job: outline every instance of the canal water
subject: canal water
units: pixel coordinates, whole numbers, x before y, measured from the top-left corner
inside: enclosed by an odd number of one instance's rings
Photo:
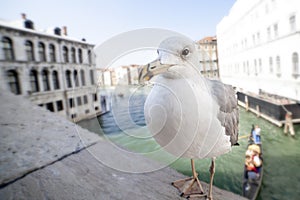
[[[283,129],[275,126],[261,118],[257,118],[254,114],[247,112],[242,108],[240,108],[240,123],[239,128],[240,132],[240,136],[249,135],[253,123],[261,127],[261,132],[263,148],[264,175],[261,190],[257,199],[299,199],[300,195],[300,174],[299,170],[300,164],[300,125],[295,126],[296,138],[283,134]],[[131,151],[142,153],[150,152],[160,147],[150,135],[145,126],[143,107],[146,97],[142,91],[130,92],[130,97],[123,93],[116,93],[111,96],[111,111],[97,118],[92,119],[79,122],[79,125],[102,136]],[[220,188],[231,191],[238,194],[242,194],[242,185],[244,161],[244,156],[247,145],[247,138],[243,137],[239,142],[240,146],[234,146],[231,152],[217,158],[216,163],[216,172],[214,180],[214,185]],[[209,183],[209,173],[210,159],[203,159],[201,160],[196,160],[196,168],[199,174],[200,179]],[[191,176],[190,160],[181,158],[169,163],[169,166],[186,175]],[[153,159],[163,162],[168,156],[166,154],[156,155]],[[132,137],[131,132],[134,132],[141,137]]]

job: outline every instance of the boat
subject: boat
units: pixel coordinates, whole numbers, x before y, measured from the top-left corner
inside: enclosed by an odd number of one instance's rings
[[[254,113],[259,117],[261,117],[280,127],[284,125],[286,121],[286,117],[288,113],[292,114],[292,123],[300,123],[300,100],[294,100],[283,97],[276,95],[270,94],[260,90],[260,94],[249,93],[238,91],[237,94],[238,104],[243,107],[248,111],[248,110]]]
[[[251,137],[250,135],[249,140],[246,152],[244,169],[243,186],[243,196],[251,200],[255,200],[257,197],[259,193],[261,187],[263,176],[263,166],[262,157],[263,159],[262,152],[262,144],[260,134],[255,134],[254,127],[251,132]],[[247,166],[248,159],[254,159],[253,155],[258,156],[259,160],[259,165],[255,166],[255,170],[249,170],[249,165]],[[256,152],[255,153],[250,155],[248,154],[252,152]]]

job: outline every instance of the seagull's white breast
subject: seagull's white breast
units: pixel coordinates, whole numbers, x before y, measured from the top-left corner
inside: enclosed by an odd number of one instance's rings
[[[145,103],[145,117],[147,126],[156,141],[168,152],[176,156],[192,158],[199,158],[214,157],[228,152],[231,148],[230,137],[225,135],[225,130],[217,118],[219,107],[212,97],[203,78],[195,76],[188,79],[169,79],[161,77],[157,78],[157,82],[149,94]]]

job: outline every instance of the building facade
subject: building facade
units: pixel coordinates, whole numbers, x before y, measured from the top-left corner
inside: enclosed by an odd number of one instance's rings
[[[93,51],[94,45],[88,43],[84,40],[77,40],[67,36],[67,27],[50,29],[47,31],[39,31],[35,29],[33,21],[29,20],[23,13],[22,20],[12,22],[0,21],[0,36],[1,40],[0,53],[0,83],[2,88],[8,90],[17,95],[23,96],[29,99],[34,103],[40,106],[47,108],[49,111],[57,113],[72,121],[77,121],[94,116],[101,111],[98,97],[94,71],[96,66]]]
[[[209,78],[218,79],[219,77],[218,57],[217,44],[217,38],[215,37],[205,37],[197,42],[196,41],[197,47],[197,49],[201,59],[201,64],[202,68],[201,71],[204,76]]]
[[[224,17],[217,26],[218,52],[220,75],[223,82],[230,84],[241,90],[258,94],[269,94],[281,96],[299,101],[300,99],[300,71],[299,67],[300,41],[300,0],[237,0],[229,12],[228,16]]]

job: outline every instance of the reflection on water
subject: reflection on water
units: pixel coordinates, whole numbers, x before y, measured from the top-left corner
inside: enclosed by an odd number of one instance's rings
[[[262,187],[258,199],[297,199],[300,195],[300,173],[297,171],[300,164],[300,142],[299,138],[300,130],[300,125],[295,126],[296,138],[292,138],[283,134],[282,128],[278,128],[266,121],[255,116],[241,108],[240,111],[240,136],[249,134],[252,124],[260,125],[262,132],[261,131],[264,153],[264,174]],[[143,106],[146,98],[142,92],[135,92],[128,96],[112,95],[111,102],[111,112],[107,113],[96,119],[80,122],[79,125],[99,134],[105,134],[115,142],[133,151],[140,152],[150,152],[160,148],[153,138],[149,134],[145,126]],[[214,185],[220,188],[228,190],[238,194],[242,194],[242,183],[243,175],[244,155],[247,144],[247,139],[239,139],[240,146],[234,147],[230,153],[218,157],[216,161],[216,172],[214,181]],[[209,183],[209,171],[210,159],[204,159],[202,160],[196,160],[196,166],[200,179]],[[170,165],[178,171],[187,175],[191,175],[190,163],[189,159],[179,159]],[[162,161],[168,160],[170,155],[166,154],[159,154],[154,159]],[[133,137],[127,132],[134,132],[140,137]]]

